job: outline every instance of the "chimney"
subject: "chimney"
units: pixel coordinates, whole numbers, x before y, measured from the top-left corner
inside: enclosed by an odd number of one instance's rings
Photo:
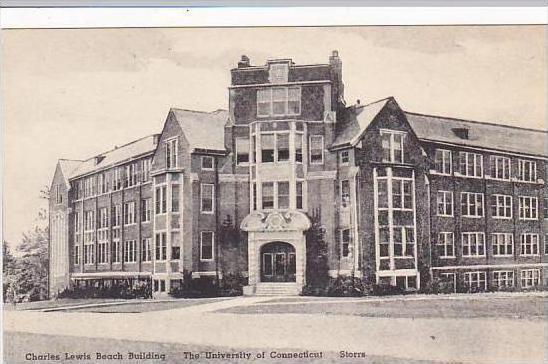
[[[249,67],[250,65],[250,59],[246,55],[242,55],[240,61],[238,63],[238,68],[242,68]]]
[[[329,58],[329,63],[332,69],[334,81],[335,90],[338,94],[337,100],[342,102],[344,99],[344,85],[342,79],[342,63],[337,50],[333,50],[331,55]]]
[[[160,137],[160,134],[154,134],[153,137],[153,145],[156,147],[158,145]]]

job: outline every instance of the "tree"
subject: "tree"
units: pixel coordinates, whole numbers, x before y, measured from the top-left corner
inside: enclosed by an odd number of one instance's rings
[[[16,258],[12,254],[6,241],[3,241],[3,297],[5,302],[9,301],[9,297],[8,292],[13,284],[17,281],[16,272]],[[15,288],[14,285],[11,289]]]
[[[23,239],[17,250],[22,254],[18,261],[18,269],[19,267],[18,280],[20,293],[26,296],[30,301],[47,299],[48,293],[48,273],[49,261],[48,248],[49,236],[48,227],[41,227],[37,226],[32,230],[23,234]]]
[[[327,288],[329,281],[329,269],[327,259],[327,243],[325,240],[325,228],[321,223],[321,210],[318,209],[312,212],[311,227],[307,232],[306,241],[307,262],[306,263],[306,279],[308,287],[321,288]]]

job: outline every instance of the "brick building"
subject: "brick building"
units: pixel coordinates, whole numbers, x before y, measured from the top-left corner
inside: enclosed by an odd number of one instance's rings
[[[249,278],[244,294],[300,293],[314,262],[310,257],[321,235],[329,276],[350,275],[363,278],[367,283],[389,284],[417,290],[438,277],[460,290],[496,289],[505,286],[525,288],[546,284],[548,266],[546,177],[547,173],[546,131],[536,130],[412,113],[402,110],[393,97],[367,104],[345,104],[341,60],[335,50],[326,64],[296,65],[289,59],[269,60],[265,65],[253,66],[245,55],[231,71],[232,81],[229,90],[229,108],[208,113],[171,108],[160,134],[149,136],[82,161],[59,160],[51,187],[50,212],[50,290],[52,294],[76,283],[115,284],[117,280],[152,280],[154,291],[160,294],[180,285],[187,271],[193,277],[217,277],[233,273]]]

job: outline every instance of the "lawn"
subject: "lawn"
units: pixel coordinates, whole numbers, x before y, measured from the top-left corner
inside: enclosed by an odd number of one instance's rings
[[[52,300],[40,301],[17,303],[15,307],[10,303],[4,303],[4,309],[7,310],[37,310],[50,308],[65,307],[88,304],[96,303],[117,302],[123,302],[127,300],[121,299],[102,298],[90,299],[80,299],[62,298],[64,299]]]
[[[70,309],[65,312],[85,312],[108,313],[137,313],[169,310],[187,307],[197,305],[222,301],[230,298],[204,298],[202,299],[179,299],[167,301],[156,301],[152,300],[136,302],[127,301],[122,304],[93,307],[85,307]]]
[[[546,315],[545,308],[548,301],[547,296],[528,296],[515,294],[511,296],[477,297],[469,296],[463,297],[439,298],[435,297],[420,299],[415,299],[404,297],[400,299],[373,300],[365,298],[358,299],[354,298],[322,299],[300,298],[285,300],[265,302],[245,307],[235,307],[226,309],[220,312],[243,314],[280,314],[284,313],[307,314],[352,315],[366,317],[432,318],[502,318],[544,320]]]
[[[134,341],[47,335],[13,332],[4,332],[4,362],[12,364],[29,363],[25,358],[28,353],[43,354],[47,353],[59,355],[63,359],[66,353],[89,353],[92,360],[61,360],[56,362],[69,363],[95,362],[97,352],[106,354],[120,352],[125,359],[119,360],[106,360],[100,362],[117,363],[168,363],[172,364],[187,363],[247,363],[251,362],[256,363],[287,364],[294,361],[288,359],[256,359],[255,354],[265,351],[268,358],[270,352],[277,349],[272,348],[266,349],[246,349],[159,343]],[[343,362],[349,364],[359,363],[372,364],[440,364],[442,362],[402,359],[380,356],[367,356],[363,358],[346,359],[340,359],[338,353],[332,352],[323,352],[323,359],[299,359],[298,362],[303,363],[321,362],[326,364]],[[218,352],[231,353],[247,352],[251,354],[251,359],[222,359],[204,359],[205,352]],[[137,360],[127,360],[128,352],[165,354],[165,359]],[[185,359],[184,352],[198,353],[202,356],[197,360]],[[31,361],[35,363],[50,363],[54,361]],[[283,349],[278,351],[288,352],[292,350]]]

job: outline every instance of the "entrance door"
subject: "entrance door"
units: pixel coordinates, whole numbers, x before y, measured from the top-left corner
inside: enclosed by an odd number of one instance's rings
[[[261,282],[295,282],[296,262],[295,249],[290,244],[283,242],[275,242],[264,245],[261,249]]]

